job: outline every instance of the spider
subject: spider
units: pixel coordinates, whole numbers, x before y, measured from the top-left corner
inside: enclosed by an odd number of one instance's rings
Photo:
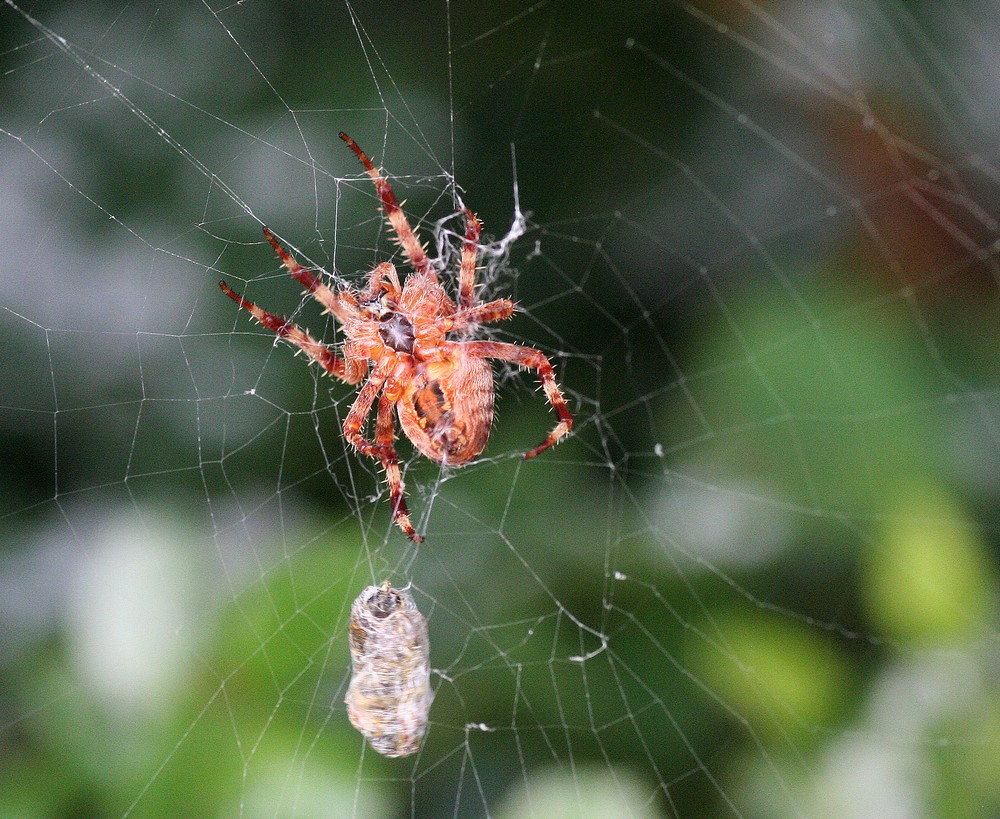
[[[370,272],[363,288],[331,289],[290,255],[266,226],[263,231],[285,268],[341,325],[346,338],[340,355],[282,316],[267,312],[220,282],[221,290],[261,324],[295,346],[328,373],[351,385],[364,382],[343,424],[344,439],[361,454],[380,461],[385,471],[394,521],[413,542],[423,541],[411,524],[394,440],[396,436],[393,414],[394,407],[404,434],[422,454],[441,465],[456,466],[466,464],[481,453],[489,439],[494,409],[493,369],[486,359],[507,361],[536,371],[558,421],[543,442],[522,456],[531,459],[560,441],[572,429],[573,419],[557,383],[551,363],[541,351],[511,343],[465,339],[476,326],[511,318],[517,307],[506,297],[482,303],[475,298],[477,247],[482,225],[469,208],[463,208],[466,226],[458,278],[457,304],[439,283],[437,271],[404,214],[390,184],[352,138],[342,132],[338,136],[352,149],[373,181],[388,222],[413,270],[402,285],[393,264],[383,261]],[[364,436],[363,429],[378,398],[373,442]]]

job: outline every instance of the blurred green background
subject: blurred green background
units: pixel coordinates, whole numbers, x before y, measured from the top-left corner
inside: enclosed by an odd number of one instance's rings
[[[469,3],[19,3],[0,6],[0,227],[5,243],[0,290],[0,817],[662,816],[989,817],[1000,815],[1000,697],[997,628],[1000,461],[997,79],[998,10],[919,2]],[[542,439],[553,418],[532,377],[498,365],[499,416],[482,460],[446,473],[400,444],[412,514],[428,541],[415,550],[392,525],[379,468],[346,451],[339,430],[356,390],[319,377],[217,291],[220,277],[332,341],[337,331],[282,271],[260,232],[265,223],[313,264],[351,282],[394,253],[369,182],[336,132],[354,136],[386,172],[437,254],[454,254],[457,197],[479,213],[490,239],[502,244],[520,207],[528,230],[483,271],[484,296],[512,295],[523,311],[494,337],[540,347],[554,362],[578,424],[571,439],[530,463],[517,457]],[[386,577],[408,583],[429,623],[435,700],[424,750],[405,760],[380,759],[346,721],[347,618],[353,597]]]

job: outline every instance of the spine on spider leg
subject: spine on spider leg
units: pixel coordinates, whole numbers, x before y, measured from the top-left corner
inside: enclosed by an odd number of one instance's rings
[[[463,211],[466,221],[466,232],[463,244],[461,264],[459,278],[459,302],[461,307],[467,309],[472,307],[475,303],[475,276],[478,251],[478,243],[481,233],[481,223],[469,207],[464,207]]]
[[[220,289],[243,309],[249,312],[258,322],[281,338],[290,342],[328,373],[354,384],[360,376],[357,366],[352,364],[349,370],[346,362],[321,343],[312,338],[309,334],[283,317],[264,310],[231,289],[224,281],[219,281]]]
[[[546,356],[539,350],[514,344],[488,341],[463,341],[463,349],[470,355],[510,362],[536,371],[549,402],[556,414],[558,422],[543,442],[522,456],[523,459],[531,459],[553,446],[566,436],[573,427],[573,419],[554,374],[554,369]]]
[[[223,292],[243,309],[247,311],[262,325],[282,337],[288,336],[290,323],[282,317],[266,311],[259,307],[231,289],[224,280],[220,280],[219,285]]]
[[[529,366],[534,366],[538,372],[544,390],[550,404],[556,413],[558,420],[557,424],[542,443],[521,457],[525,460],[533,458],[560,442],[571,430],[573,426],[573,419],[555,377],[552,365],[544,355],[537,351],[532,351],[536,354],[529,357],[532,362]]]
[[[425,249],[414,233],[389,182],[381,175],[369,158],[356,142],[344,132],[339,132],[338,136],[347,144],[360,160],[373,181],[389,222],[412,265],[417,272],[436,278],[436,274]]]
[[[263,230],[264,234],[289,273],[305,287],[310,293],[314,293],[321,285],[320,281],[311,273],[300,266],[277,240],[273,233],[265,226]]]

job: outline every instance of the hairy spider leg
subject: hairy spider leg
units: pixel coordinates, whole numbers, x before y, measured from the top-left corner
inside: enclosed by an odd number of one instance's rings
[[[506,361],[536,370],[549,402],[555,411],[558,419],[557,424],[542,443],[521,457],[526,460],[534,457],[554,445],[572,429],[573,419],[555,378],[553,367],[544,354],[534,348],[524,347],[515,344],[487,341],[458,342],[468,355]]]
[[[325,345],[315,340],[306,332],[293,323],[282,317],[264,310],[231,289],[224,280],[219,282],[221,290],[241,307],[246,310],[261,324],[297,347],[329,373],[349,384],[358,383],[364,375],[366,368],[364,363],[342,359],[335,354]]]
[[[352,138],[342,131],[337,135],[353,150],[360,160],[373,181],[389,222],[414,270],[436,280],[436,274],[424,247],[416,236],[401,208],[390,184],[378,171],[368,157]]]
[[[403,495],[403,485],[396,454],[391,445],[393,436],[391,413],[394,403],[383,395],[378,408],[376,422],[376,444],[369,441],[362,435],[362,427],[389,375],[391,365],[384,363],[377,366],[364,386],[360,391],[343,424],[343,433],[346,440],[361,454],[381,461],[386,470],[393,510],[393,519],[404,533],[414,541],[421,542],[422,538],[417,535],[410,520]],[[391,425],[388,430],[383,429],[385,424]],[[388,437],[388,447],[382,442]]]
[[[452,323],[451,331],[462,332],[475,325],[493,323],[507,319],[516,311],[516,307],[510,299],[498,299],[493,301],[473,306],[457,311],[450,319]]]
[[[384,390],[380,398],[377,413],[375,438],[379,448],[379,457],[385,470],[387,483],[389,488],[393,519],[402,531],[414,542],[423,542],[424,538],[416,533],[411,521],[405,499],[405,489],[396,452],[393,445],[395,434],[393,414],[395,402]]]
[[[361,454],[373,458],[380,458],[378,447],[363,436],[362,431],[365,421],[373,405],[389,374],[389,367],[383,362],[376,366],[368,380],[359,392],[343,424],[343,433],[346,440]]]
[[[377,298],[385,293],[389,293],[398,298],[401,291],[401,284],[394,266],[388,262],[382,262],[375,267],[368,276],[367,289],[372,298]]]
[[[459,279],[459,308],[471,308],[475,303],[475,279],[479,237],[481,232],[481,223],[469,208],[463,208],[466,220],[466,231],[463,246]]]
[[[353,303],[354,299],[347,294],[339,296],[309,271],[305,270],[277,240],[273,233],[265,226],[263,232],[287,270],[298,281],[342,324],[346,319],[357,315],[357,305]]]

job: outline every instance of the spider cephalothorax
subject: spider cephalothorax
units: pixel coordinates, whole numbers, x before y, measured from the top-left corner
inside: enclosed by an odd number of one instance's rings
[[[290,274],[341,324],[346,339],[340,356],[296,325],[251,303],[220,281],[220,288],[258,321],[300,349],[333,376],[353,385],[365,381],[342,426],[346,440],[360,453],[381,461],[386,473],[395,522],[413,540],[420,541],[409,518],[394,441],[394,407],[404,433],[422,454],[439,463],[455,466],[471,461],[484,449],[490,433],[494,403],[493,372],[487,359],[503,360],[536,370],[559,421],[543,442],[522,457],[531,458],[557,443],[571,429],[573,421],[548,360],[540,351],[520,345],[483,340],[463,340],[475,326],[507,319],[516,311],[513,302],[503,298],[480,304],[474,294],[480,222],[468,208],[464,209],[466,228],[460,264],[457,303],[447,295],[425,250],[404,215],[392,189],[358,145],[344,133],[339,135],[360,159],[375,185],[389,223],[414,271],[402,285],[392,263],[377,264],[361,290],[348,287],[334,291],[293,259],[266,227],[263,232]],[[364,423],[378,398],[374,442],[363,436]]]

